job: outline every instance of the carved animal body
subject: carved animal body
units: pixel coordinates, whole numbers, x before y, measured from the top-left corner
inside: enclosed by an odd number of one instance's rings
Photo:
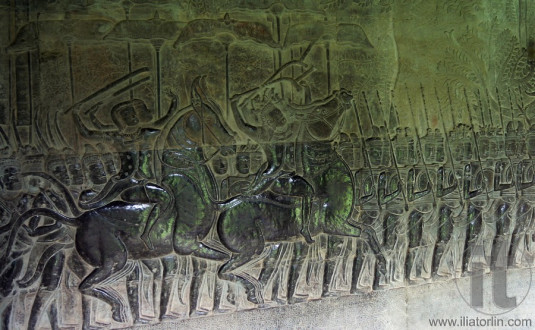
[[[11,246],[19,228],[26,220],[38,215],[51,218],[66,225],[76,227],[75,243],[76,249],[82,259],[95,269],[84,278],[79,287],[82,293],[104,300],[112,306],[114,319],[122,323],[125,319],[124,308],[116,298],[103,294],[97,287],[100,283],[122,271],[128,259],[137,260],[157,258],[174,253],[181,255],[191,255],[212,260],[223,260],[229,257],[225,254],[207,247],[198,241],[198,237],[205,237],[211,228],[214,209],[202,202],[202,198],[195,186],[186,176],[177,174],[165,177],[162,183],[171,188],[175,198],[175,211],[168,221],[157,221],[150,234],[154,249],[147,249],[140,237],[149,214],[153,206],[149,203],[128,203],[121,201],[114,201],[102,207],[85,212],[76,217],[68,217],[46,208],[36,208],[23,213],[13,225],[10,235]]]
[[[81,281],[79,288],[82,293],[104,300],[112,306],[113,318],[120,323],[126,318],[124,307],[119,300],[111,295],[104,294],[98,287],[102,282],[121,273],[129,260],[138,260],[158,258],[174,253],[181,255],[190,255],[205,259],[222,261],[230,258],[227,254],[205,246],[198,239],[206,236],[212,227],[216,206],[204,200],[195,184],[184,175],[176,174],[165,177],[162,183],[169,187],[175,198],[175,211],[169,221],[158,221],[151,232],[151,240],[155,248],[147,249],[140,237],[147,218],[153,205],[149,203],[128,203],[121,201],[114,201],[105,206],[85,212],[76,217],[68,217],[46,208],[36,208],[22,214],[13,225],[11,232],[11,241],[19,228],[26,220],[38,215],[48,217],[66,225],[76,227],[75,244],[78,255],[95,269]],[[277,201],[273,193],[266,192],[257,196],[247,197],[240,197],[228,203],[232,205],[237,205],[222,213],[218,223],[218,231],[224,246],[233,252],[232,257],[219,269],[220,278],[227,280],[235,279],[234,270],[252,260],[253,255],[260,254],[266,243],[297,240],[300,235],[300,227],[295,218],[301,206],[287,201]],[[345,218],[324,217],[315,221],[310,230],[313,236],[323,233],[348,237],[368,236],[375,253],[380,254],[379,246],[373,232],[364,228],[365,235],[357,225],[350,225]],[[262,298],[249,282],[243,281],[248,289],[250,301],[261,302]]]
[[[296,205],[295,198],[288,197],[291,193],[273,195],[269,190],[257,196],[247,198],[238,205],[222,213],[218,222],[218,233],[222,242],[232,253],[232,257],[219,271],[220,279],[235,280],[237,276],[248,289],[248,299],[256,303],[262,303],[262,298],[258,288],[259,283],[250,277],[241,275],[236,271],[262,253],[266,244],[303,240],[301,221],[299,221],[299,216],[303,211],[303,199],[297,199],[301,203]],[[350,194],[340,194],[339,198],[346,201],[349,209],[333,210],[324,204],[318,205],[311,212],[315,217],[309,220],[309,232],[312,237],[316,237],[320,234],[325,234],[344,237],[355,237],[365,239],[379,260],[380,271],[384,272],[385,261],[374,230],[364,224],[351,221],[350,216],[354,196]],[[273,184],[272,191],[276,191],[285,186],[285,181],[288,180],[295,188],[300,186],[303,191],[293,192],[298,196],[306,194],[314,194],[309,184],[302,178],[295,176],[289,179],[279,179]]]

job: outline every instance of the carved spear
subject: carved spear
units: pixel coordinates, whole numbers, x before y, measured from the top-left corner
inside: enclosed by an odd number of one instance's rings
[[[400,183],[400,188],[404,201],[405,207],[405,211],[408,211],[408,203],[405,192],[403,188],[403,184],[402,177],[401,177],[394,150],[391,138],[390,137],[389,131],[381,101],[379,97],[379,94],[377,93],[378,98],[379,106],[381,109],[384,124],[387,131],[387,138],[389,142],[390,150],[394,164]],[[369,112],[368,102],[365,94],[363,91],[364,98]]]
[[[435,94],[436,96],[439,109],[439,113],[440,119],[442,123],[444,133],[448,151],[448,154],[452,169],[455,177],[456,170],[455,169],[453,158],[451,150],[451,146],[449,140],[448,135],[445,124],[444,119],[442,114],[442,110],[440,101],[436,88],[435,89]],[[457,183],[457,187],[459,194],[461,205],[463,204],[462,194],[458,180],[456,179]],[[449,89],[448,91],[448,97],[449,95]],[[450,105],[451,107],[451,103],[450,101]]]
[[[483,165],[480,157],[479,148],[474,128],[474,124],[473,124],[471,108],[469,102],[466,91],[466,88],[463,89],[465,95],[466,105],[468,109],[470,124],[470,129],[472,132],[472,134],[476,151],[477,158],[480,165],[481,171],[483,171]],[[485,184],[485,189],[487,200],[489,200],[488,184]]]
[[[416,135],[418,145],[420,152],[420,157],[425,169],[427,177],[428,177],[429,183],[431,186],[431,192],[433,199],[433,206],[436,206],[436,199],[434,191],[432,185],[431,179],[427,165],[423,156],[423,150],[419,134],[418,129],[416,126],[416,121],[415,119],[411,100],[409,95],[407,86],[406,85],[407,96],[412,119]],[[426,109],[426,104],[423,92],[423,86],[421,85],[422,100],[423,100],[424,109]],[[426,115],[426,119],[427,117],[427,111],[425,111]]]
[[[355,101],[353,100],[352,104],[355,112],[358,123],[359,132],[362,139],[362,144],[363,154],[365,157],[365,161],[369,169],[371,175],[373,174],[371,164],[368,153],[368,150],[366,146],[366,140],[364,136],[360,118],[357,107],[356,108]]]

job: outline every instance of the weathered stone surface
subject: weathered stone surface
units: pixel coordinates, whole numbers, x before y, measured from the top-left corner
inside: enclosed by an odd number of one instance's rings
[[[535,144],[535,5],[525,0],[492,3],[487,1],[254,1],[102,0],[46,1],[25,0],[0,2],[0,202],[0,313],[4,328],[121,328],[236,312],[422,284],[431,284],[509,268],[531,268],[534,262]]]

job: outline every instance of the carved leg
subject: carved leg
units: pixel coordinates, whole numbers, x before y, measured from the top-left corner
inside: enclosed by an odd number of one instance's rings
[[[247,292],[248,300],[256,304],[261,303],[261,286],[256,280],[245,274],[243,270],[239,270],[240,267],[244,266],[249,262],[262,253],[265,243],[263,235],[257,219],[250,231],[251,231],[250,240],[243,250],[235,254],[222,266],[218,272],[219,279],[231,281],[238,281],[243,284]]]
[[[345,233],[346,236],[355,237],[364,240],[374,254],[377,261],[377,279],[378,281],[381,277],[385,278],[387,270],[386,269],[387,262],[384,251],[382,249],[376,234],[376,232],[371,226],[361,223],[349,218],[347,225],[348,229]],[[355,233],[355,228],[361,230],[357,233]]]
[[[137,263],[136,266],[132,272],[126,277],[126,282],[128,293],[128,299],[133,318],[134,324],[142,323],[140,316],[139,299],[140,292],[139,288],[140,268]]]
[[[477,262],[477,267],[482,267],[483,262],[479,261],[484,258],[484,252],[481,240],[482,231],[483,227],[482,222],[482,215],[481,210],[470,204],[467,217],[468,221],[466,232],[465,248],[463,256],[463,271],[473,271],[473,264]]]
[[[107,259],[102,266],[95,269],[81,282],[79,289],[83,294],[95,297],[109,304],[112,308],[112,316],[115,321],[120,322],[126,322],[126,316],[124,307],[119,299],[113,294],[98,286],[102,282],[107,279],[112,275],[122,270],[126,263],[126,253],[122,259],[118,261],[111,259]]]
[[[125,201],[139,203],[151,203],[155,204],[151,211],[143,232],[140,237],[145,244],[150,250],[154,249],[153,245],[150,240],[150,234],[151,230],[155,224],[160,218],[167,219],[168,212],[171,208],[173,199],[166,189],[157,185],[151,184],[144,185],[139,185],[126,190],[121,194],[121,198]]]
[[[218,273],[218,277],[223,280],[234,282],[238,281],[245,287],[247,295],[247,299],[253,303],[257,304],[261,303],[261,290],[258,290],[248,277],[243,274],[243,271],[237,271],[236,274],[234,273],[238,268],[247,264],[254,257],[254,252],[248,252],[234,256],[226,263],[221,267]]]
[[[423,214],[417,211],[413,211],[409,216],[408,237],[408,248],[407,272],[407,276],[409,280],[415,280],[420,277],[422,266],[423,268],[423,259],[422,254],[424,249],[421,245],[422,241],[423,223]]]
[[[302,226],[300,231],[303,236],[308,244],[312,244],[316,241],[312,239],[311,234],[309,230],[309,225],[311,216],[311,212],[312,198],[309,196],[305,196],[304,198],[303,196],[302,209]]]
[[[63,271],[65,258],[64,253],[60,252],[52,257],[47,263],[44,270],[44,275],[35,299],[33,303],[28,324],[28,328],[32,329],[38,327],[38,322],[42,313],[42,309],[48,304],[49,300],[54,298],[54,292],[59,286],[61,275]],[[51,323],[58,321],[49,317]],[[54,313],[49,310],[49,314],[56,314]],[[56,308],[53,305],[49,308]]]

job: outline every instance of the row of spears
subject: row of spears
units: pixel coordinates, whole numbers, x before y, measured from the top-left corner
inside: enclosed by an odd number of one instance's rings
[[[532,266],[535,259],[535,221],[533,211],[535,199],[535,126],[531,125],[522,104],[517,103],[519,116],[515,119],[514,106],[509,90],[510,120],[504,124],[500,94],[496,91],[500,127],[496,128],[485,124],[484,108],[479,90],[474,93],[479,104],[472,106],[464,89],[469,125],[456,123],[449,87],[448,94],[453,129],[447,133],[445,117],[446,111],[437,95],[437,113],[444,132],[428,127],[425,136],[419,136],[410,96],[406,95],[414,128],[397,129],[393,137],[389,133],[389,129],[384,112],[384,125],[372,127],[373,136],[367,139],[343,138],[339,146],[340,153],[354,171],[359,221],[375,227],[387,256],[387,272],[385,281],[380,279],[379,283],[402,284],[407,281],[428,280],[434,277],[457,277],[476,271],[510,267]],[[478,121],[483,126],[475,130],[473,108],[479,108],[481,115]],[[425,90],[421,87],[425,119],[428,124]],[[492,122],[492,104],[488,97],[488,116]],[[370,114],[370,105],[364,92],[362,97]],[[363,131],[357,109],[355,109],[361,135]],[[398,115],[393,104],[390,117]],[[350,144],[359,145],[356,149],[348,148]],[[373,119],[369,115],[369,122],[373,125]],[[460,106],[459,115],[464,115]]]

